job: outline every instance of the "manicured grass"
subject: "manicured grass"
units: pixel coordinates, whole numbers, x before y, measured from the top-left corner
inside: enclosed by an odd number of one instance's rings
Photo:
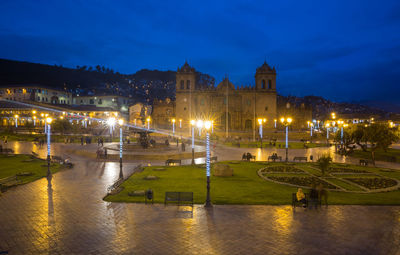
[[[335,178],[328,178],[327,180],[332,183],[347,190],[352,191],[362,191],[364,190],[356,186],[339,179]]]
[[[267,166],[273,166],[282,165],[285,163],[241,162],[238,164],[234,164],[227,162],[222,162],[230,165],[234,171],[234,176],[230,177],[219,177],[211,176],[211,199],[214,204],[291,204],[292,193],[297,191],[297,188],[268,181],[261,178],[256,174],[258,170]],[[194,166],[177,166],[175,167],[165,167],[166,171],[154,171],[154,168],[160,167],[146,167],[143,172],[134,174],[122,184],[123,189],[119,194],[106,196],[105,200],[115,202],[144,202],[144,197],[131,197],[127,193],[137,190],[145,190],[151,188],[154,192],[154,201],[160,203],[164,203],[164,196],[166,191],[190,191],[194,192],[194,202],[200,204],[204,203],[206,195],[206,182],[205,169]],[[376,204],[378,205],[400,204],[400,190],[388,192],[364,194],[329,191],[329,204]],[[294,166],[306,169],[314,163],[299,163]],[[150,175],[160,177],[156,180],[144,180],[145,177]],[[338,183],[338,185],[343,187],[349,185],[351,190],[360,190],[349,184]],[[344,165],[334,164],[337,166],[344,167]]]
[[[382,150],[377,150],[375,153],[375,160],[379,161],[396,162],[400,162],[400,150],[396,149],[388,149],[386,152]],[[350,156],[360,158],[372,160],[371,152],[369,151],[363,152],[365,151],[359,150],[355,150]]]
[[[43,160],[36,159],[32,159],[29,155],[15,155],[11,156],[5,155],[0,155],[0,179],[12,176],[14,176],[18,173],[29,172],[34,173],[29,176],[19,176],[18,179],[21,180],[21,184],[31,182],[46,176],[47,172],[47,162]],[[62,165],[51,163],[51,170],[53,174],[59,171]]]

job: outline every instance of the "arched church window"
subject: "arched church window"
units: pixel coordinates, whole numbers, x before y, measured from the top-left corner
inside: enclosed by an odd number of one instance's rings
[[[262,89],[265,89],[266,83],[265,85],[265,80],[262,80]]]
[[[190,80],[187,80],[187,89],[190,89]]]
[[[180,89],[182,89],[183,91],[184,87],[184,82],[185,81],[181,80],[180,85]]]
[[[272,88],[272,84],[271,80],[268,80],[268,89],[271,89]]]

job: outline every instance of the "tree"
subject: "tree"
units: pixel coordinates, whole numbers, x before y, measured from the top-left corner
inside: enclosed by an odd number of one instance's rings
[[[321,169],[322,173],[322,175],[325,175],[325,172],[328,170],[329,166],[332,161],[332,158],[327,154],[325,154],[321,156],[317,161],[320,169]]]
[[[61,120],[59,119],[55,120],[52,124],[52,129],[53,127],[54,131],[59,132],[62,134],[64,134],[64,133],[72,130],[72,125],[68,120],[64,119]]]
[[[386,152],[388,148],[392,143],[397,141],[399,138],[394,131],[394,130],[387,125],[383,124],[375,124],[375,123],[365,128],[365,139],[370,143],[371,155],[373,164],[375,165],[375,152],[377,149],[381,149],[385,151]]]

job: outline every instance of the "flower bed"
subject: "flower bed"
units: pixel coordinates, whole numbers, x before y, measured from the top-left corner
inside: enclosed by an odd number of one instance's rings
[[[284,172],[282,173],[289,172],[304,172],[304,171],[295,167],[291,166],[272,166],[270,167],[264,168],[262,172]]]
[[[358,169],[344,168],[335,167],[331,167],[329,170],[329,172],[340,173],[370,173],[367,171]]]
[[[371,189],[382,189],[392,187],[398,184],[397,183],[395,180],[387,178],[342,178],[344,179],[355,183],[366,188]]]
[[[316,177],[283,177],[269,176],[266,178],[276,181],[291,184],[299,186],[306,186],[311,187],[313,184],[318,185],[321,183],[325,188],[332,189],[337,189],[337,187]]]

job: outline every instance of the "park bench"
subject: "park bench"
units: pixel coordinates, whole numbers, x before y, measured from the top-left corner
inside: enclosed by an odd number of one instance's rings
[[[178,205],[179,207],[180,205],[187,206],[191,206],[193,211],[193,192],[166,192],[165,195],[165,199],[164,203],[165,207],[168,203],[173,203]]]
[[[51,158],[52,162],[61,163],[62,163],[65,161],[61,158],[63,157],[57,156],[53,155],[55,156],[51,156]]]
[[[168,159],[165,161],[165,165],[167,166],[176,165],[178,164],[181,165],[181,160],[179,159]]]
[[[274,155],[270,155],[272,156],[268,156],[268,161],[272,160],[274,162],[279,159],[279,161],[282,161],[282,157],[280,156]]]
[[[292,205],[293,209],[296,207],[302,207],[303,205],[303,203],[297,200],[297,198],[296,193],[292,193]],[[305,193],[306,207],[308,207],[309,199],[309,194],[307,193]]]
[[[210,158],[210,162],[217,162],[217,156],[214,156]]]
[[[14,150],[10,148],[2,148],[0,152],[1,153],[3,154],[14,153]]]
[[[300,162],[303,161],[307,162],[307,157],[294,157],[293,161],[297,161],[296,160]]]
[[[359,161],[359,165],[362,166],[368,166],[368,160],[360,159]]]
[[[39,157],[39,155],[33,151],[31,153],[33,158],[34,158],[38,159]]]
[[[252,161],[256,161],[256,156],[252,155],[249,160],[249,161],[254,160]]]
[[[21,182],[16,175],[13,176],[7,177],[0,179],[0,191],[2,192],[6,191],[9,187],[19,184]]]

